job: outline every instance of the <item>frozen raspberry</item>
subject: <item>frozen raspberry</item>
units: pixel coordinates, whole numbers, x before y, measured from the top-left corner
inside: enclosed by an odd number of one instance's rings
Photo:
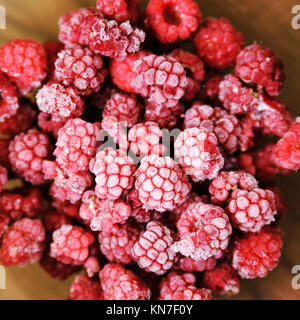
[[[181,132],[177,138],[174,145],[176,159],[187,175],[190,175],[194,182],[203,181],[207,179],[211,180],[216,177],[224,165],[224,159],[218,147],[218,141],[215,135],[204,128],[188,128]]]
[[[235,76],[231,74],[225,76],[223,80],[219,84],[219,98],[223,103],[224,107],[232,114],[245,114],[249,111],[252,104],[254,100],[253,90],[247,87],[243,87],[241,81]]]
[[[253,44],[243,49],[238,56],[236,60],[235,74],[246,83],[253,83],[257,85],[259,89],[265,89],[268,94],[272,96],[276,96],[280,94],[285,77],[281,60],[276,57],[274,53],[270,48],[264,47],[258,44]]]
[[[2,247],[0,253],[0,257],[1,263],[5,266],[20,265],[24,265],[33,263],[37,261],[41,258],[44,248],[45,236],[45,232],[42,223],[38,220],[33,220],[26,218],[15,222],[3,236]]]
[[[206,270],[211,270],[215,268],[216,264],[216,259],[212,258],[208,258],[207,260],[199,260],[197,261],[189,257],[182,257],[179,261],[179,266],[182,271],[189,272],[202,272]]]
[[[56,148],[53,154],[56,156],[56,160],[60,167],[67,173],[71,172],[75,173],[88,170],[90,160],[95,156],[98,145],[97,141],[100,130],[100,123],[90,123],[78,118],[68,120],[58,133],[58,138],[56,144]]]
[[[105,300],[145,300],[149,299],[151,294],[150,290],[142,280],[135,274],[130,270],[127,269],[120,264],[108,263],[104,267],[99,274],[102,287],[104,292],[104,296]]]
[[[38,125],[43,131],[47,133],[51,133],[56,139],[58,136],[59,129],[63,127],[64,123],[65,122],[59,119],[60,118],[53,117],[50,115],[46,113],[40,112],[38,116]]]
[[[173,245],[172,248],[175,252],[179,252],[186,257],[190,257],[195,260],[206,260],[210,258],[220,259],[228,245],[232,229],[228,216],[224,212],[222,208],[209,204],[199,202],[191,204],[181,216],[177,224],[180,240]]]
[[[105,107],[102,114],[102,117],[110,116],[114,116],[120,121],[125,123],[127,127],[131,127],[139,121],[140,112],[142,107],[135,96],[122,93],[114,93],[106,103]]]
[[[0,213],[0,242],[1,244],[1,240],[4,233],[8,227],[10,222],[10,218],[7,215]]]
[[[231,266],[228,262],[223,262],[212,270],[206,271],[203,276],[203,282],[204,286],[217,293],[223,296],[235,295],[239,293],[240,281],[238,276],[235,270]]]
[[[134,23],[138,22],[140,10],[140,0],[97,0],[97,9],[98,9],[106,16],[111,19],[113,19],[117,21],[118,22],[123,22],[127,20],[130,20],[130,22]]]
[[[65,86],[73,86],[78,89],[79,94],[84,95],[88,95],[99,90],[102,85],[107,74],[107,71],[104,66],[102,58],[98,55],[94,54],[90,49],[78,46],[74,46],[61,51],[58,55],[58,58],[55,63],[55,80],[61,83]]]
[[[251,114],[247,116],[240,119],[240,125],[242,130],[240,135],[239,136],[239,147],[240,151],[244,152],[253,147],[254,146],[255,130],[256,128],[257,130],[257,125],[256,120],[254,120]]]
[[[59,41],[54,41],[47,41],[43,43],[43,46],[46,52],[47,58],[48,69],[48,73],[46,79],[48,81],[53,79],[54,77],[55,62],[58,56],[58,54],[62,49],[63,51],[64,45]]]
[[[141,94],[142,96],[149,97],[152,102],[156,104],[165,104],[170,107],[172,107],[178,104],[178,100],[184,96],[188,83],[188,79],[183,65],[178,62],[174,58],[163,56],[157,56],[152,54],[138,60],[135,64],[135,69],[136,76],[133,80],[132,85],[135,89],[137,93]]]
[[[89,278],[83,275],[79,275],[72,284],[70,290],[68,298],[70,300],[103,300],[103,294],[100,283],[96,280],[89,279]]]
[[[232,66],[235,62],[236,58],[243,46],[244,42],[244,38],[241,33],[236,31],[230,21],[224,18],[217,19],[213,18],[208,18],[199,30],[194,39],[194,44],[199,55],[211,68],[222,69]]]
[[[230,197],[230,192],[238,188],[245,190],[251,190],[258,187],[258,182],[255,177],[248,173],[244,171],[223,171],[212,181],[209,187],[209,191],[211,195],[211,199],[214,204],[222,204]]]
[[[171,230],[157,221],[151,221],[146,225],[146,230],[140,237],[137,242],[133,245],[132,253],[138,264],[140,268],[144,269],[149,272],[152,272],[158,275],[161,275],[171,268],[174,263],[176,257],[176,253],[171,249],[171,246],[174,242],[173,236]]]
[[[46,232],[52,232],[58,229],[63,225],[67,224],[71,224],[72,220],[70,217],[61,212],[60,212],[53,209],[45,212],[42,217],[43,221],[43,224]]]
[[[183,65],[187,72],[188,78],[188,85],[185,93],[184,98],[188,100],[192,100],[200,89],[200,82],[204,80],[205,73],[204,64],[199,58],[199,57],[187,51],[180,49],[175,49],[168,55],[174,58]]]
[[[78,89],[71,87],[65,87],[59,84],[55,83],[50,83],[43,86],[38,92],[36,96],[37,104],[40,110],[41,111],[47,113],[64,121],[70,118],[79,117],[83,113],[84,107],[84,103],[78,94]]]
[[[258,277],[262,278],[266,276],[268,272],[273,270],[278,265],[281,254],[282,242],[279,228],[266,227],[257,233],[248,233],[241,239],[237,241],[233,249],[233,254],[232,265],[234,269],[236,269],[241,278],[252,279]]]
[[[10,163],[14,172],[27,181],[33,183],[31,184],[38,185],[44,183],[45,181],[42,171],[42,164],[45,159],[49,156],[50,150],[50,142],[47,136],[43,133],[36,129],[31,129],[25,133],[21,133],[14,138],[10,143],[9,148],[9,157]]]
[[[102,200],[97,197],[94,191],[87,191],[83,196],[81,205],[79,213],[80,217],[87,223],[89,223],[91,228],[93,231],[114,232],[118,230],[118,224],[124,224],[128,219],[130,217],[131,211],[130,205],[121,200]]]
[[[24,39],[26,40],[14,39],[0,48],[0,68],[17,86],[22,94],[25,94],[32,89],[40,87],[42,82],[46,78],[47,60],[46,52],[41,44],[32,40]]]
[[[223,80],[223,76],[222,75],[218,73],[213,71],[208,71],[210,72],[206,72],[206,77],[204,81],[202,83],[199,98],[202,101],[208,100],[211,103],[213,103],[217,105],[220,105],[218,97],[219,89],[219,85],[222,80]]]
[[[0,164],[3,166],[8,167],[10,166],[9,161],[9,145],[11,140],[6,138],[0,138]]]
[[[121,226],[117,232],[103,232],[99,233],[98,241],[100,245],[100,249],[104,256],[111,262],[117,262],[125,264],[129,264],[133,260],[131,251],[134,245],[138,240],[139,233],[139,229],[135,225],[131,224],[126,224]]]
[[[159,300],[211,300],[212,298],[210,290],[206,289],[198,289],[195,287],[196,277],[191,273],[184,273],[182,274],[174,272],[170,272],[168,276],[161,281],[159,285],[160,293]]]
[[[184,105],[180,103],[179,103],[173,107],[168,107],[167,105],[163,104],[159,105],[154,103],[150,101],[148,101],[146,105],[145,112],[145,121],[148,122],[156,122],[162,130],[163,128],[168,129],[170,130],[179,125],[180,120],[182,115],[184,112]]]
[[[109,147],[108,147],[97,153],[95,157],[90,161],[90,171],[95,174],[96,178],[95,177],[96,184],[95,191],[98,197],[102,199],[109,199],[114,200],[120,198],[122,194],[126,193],[130,189],[132,188],[134,181],[134,175],[136,168],[134,164],[133,160],[125,151],[121,150],[115,150]]]
[[[275,151],[276,163],[281,167],[285,169],[294,170],[298,170],[300,167],[300,118],[297,118],[293,125],[290,128],[288,132],[284,134],[284,135],[278,142]]]
[[[150,155],[142,159],[140,166],[136,172],[136,179],[135,188],[139,193],[139,198],[146,208],[150,210],[154,210],[162,212],[173,209],[185,201],[191,189],[191,185],[188,180],[188,178],[180,168],[178,164],[176,164],[174,160],[169,157],[160,157],[157,155]]]
[[[288,212],[289,206],[287,198],[283,195],[280,189],[275,186],[273,187],[269,187],[269,191],[270,189],[274,194],[275,199],[275,203],[277,211],[276,220],[281,219],[286,216],[287,212]]]
[[[64,225],[52,233],[53,240],[51,244],[50,251],[50,256],[65,264],[78,265],[82,265],[88,257],[89,251],[89,247],[94,241],[94,236],[90,233],[85,231],[83,228],[71,225]]]
[[[185,0],[181,1],[175,0],[150,0],[146,10],[146,24],[148,24],[154,32],[157,38],[162,42],[168,43],[189,38],[192,33],[196,31],[201,20],[202,16],[197,3],[192,0]]]
[[[128,139],[130,143],[130,150],[136,155],[142,157],[154,154],[163,155],[166,151],[166,147],[159,143],[162,137],[163,133],[156,122],[145,122],[141,123],[135,125],[129,130],[128,135]]]
[[[136,89],[132,86],[132,82],[135,77],[134,66],[136,61],[150,54],[150,52],[141,49],[139,52],[132,54],[126,56],[123,60],[113,59],[110,62],[110,66],[109,70],[112,78],[112,82],[120,89],[126,92],[132,93],[136,93]]]
[[[98,258],[94,256],[90,256],[86,261],[84,264],[84,267],[86,271],[89,278],[93,277],[94,275],[100,271],[100,267],[99,263]]]

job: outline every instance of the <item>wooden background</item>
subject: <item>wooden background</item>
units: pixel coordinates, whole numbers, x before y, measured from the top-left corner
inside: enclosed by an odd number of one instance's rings
[[[287,79],[282,98],[292,110],[295,116],[300,113],[300,30],[293,30],[291,26],[292,15],[291,10],[294,5],[300,4],[300,0],[200,0],[200,7],[205,16],[227,17],[232,20],[236,27],[245,34],[248,45],[254,41],[256,41],[274,49],[279,57],[284,61]],[[279,177],[278,182],[290,201],[290,209],[289,214],[283,223],[284,239],[283,255],[279,267],[265,279],[248,280],[242,282],[241,293],[234,299],[300,299],[300,290],[292,289],[291,282],[292,278],[291,269],[293,265],[300,265],[300,183],[299,174],[288,177]],[[7,30],[0,30],[0,45],[15,37],[24,38],[28,37],[36,40],[43,41],[57,38],[57,19],[66,12],[84,6],[95,6],[95,0],[0,0],[0,4],[5,6],[7,15]],[[51,279],[36,265],[23,268],[15,267],[7,269],[7,290],[0,290],[0,299],[64,299],[67,295],[71,280],[64,282]]]

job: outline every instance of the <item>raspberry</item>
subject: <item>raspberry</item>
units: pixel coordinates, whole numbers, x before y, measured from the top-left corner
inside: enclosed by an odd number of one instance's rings
[[[184,112],[184,105],[180,103],[179,103],[173,107],[168,107],[167,105],[163,104],[159,105],[151,102],[152,101],[148,101],[146,105],[145,112],[145,121],[148,122],[156,122],[162,130],[163,129],[165,128],[170,130],[177,126],[178,126],[181,117]]]
[[[298,170],[300,167],[300,118],[297,118],[293,125],[290,128],[288,132],[284,134],[284,135],[278,142],[276,146],[275,151],[276,163],[281,167],[285,169],[294,170]]]
[[[140,268],[144,269],[149,272],[152,272],[158,275],[161,275],[171,268],[173,264],[176,257],[176,253],[171,249],[171,246],[174,242],[173,236],[170,229],[163,225],[157,221],[150,221],[146,227],[146,231],[142,234],[138,240],[134,245],[132,249],[132,253],[138,264]]]
[[[65,86],[73,86],[78,89],[79,94],[84,95],[88,95],[99,90],[101,87],[107,74],[107,71],[104,66],[102,58],[98,55],[94,54],[90,49],[78,46],[74,46],[61,51],[58,55],[58,57],[55,63],[55,80],[61,83]]]
[[[172,245],[172,249],[176,252],[179,252],[186,257],[190,257],[195,260],[206,260],[210,258],[219,259],[224,254],[224,250],[227,248],[232,230],[228,216],[224,213],[223,208],[200,202],[191,204],[181,216],[177,224],[180,240]]]
[[[211,300],[212,298],[210,290],[206,289],[197,289],[195,286],[196,279],[194,275],[190,273],[184,273],[182,274],[174,272],[170,272],[168,276],[161,281],[159,285],[160,293],[159,300]]]
[[[4,233],[8,227],[10,222],[10,218],[4,214],[0,213],[0,242],[1,244],[1,240]]]
[[[235,75],[230,74],[225,76],[223,80],[219,84],[219,98],[222,102],[225,108],[232,114],[245,114],[249,111],[251,106],[254,101],[254,97],[253,90],[247,87],[243,87],[241,82]]]
[[[175,0],[150,0],[146,10],[146,22],[151,28],[158,39],[162,42],[171,43],[180,40],[188,39],[192,33],[197,29],[202,17],[202,15],[196,2],[192,0],[185,0],[181,1]]]
[[[50,256],[65,264],[78,265],[82,265],[88,257],[89,251],[89,247],[94,241],[94,236],[90,233],[85,231],[83,228],[71,225],[64,225],[55,231],[54,231],[52,236],[53,240],[50,247]]]
[[[84,103],[78,94],[78,89],[71,87],[65,87],[59,84],[55,83],[50,83],[43,86],[38,92],[36,96],[37,104],[40,110],[41,111],[47,113],[64,121],[68,120],[69,118],[78,117],[83,113],[84,107]]]
[[[266,276],[268,272],[273,270],[278,265],[281,254],[282,242],[279,228],[266,227],[257,233],[248,233],[241,239],[237,241],[233,249],[232,267],[236,270],[241,278],[252,279],[258,277],[262,278]]]
[[[220,205],[224,203],[230,196],[230,192],[238,188],[245,190],[251,190],[258,187],[258,182],[255,177],[248,173],[244,171],[223,171],[212,181],[209,187],[209,191],[211,195],[211,199],[214,204],[218,204]]]
[[[136,155],[142,157],[153,154],[163,155],[166,151],[166,147],[159,143],[162,137],[163,133],[156,122],[145,122],[134,125],[129,131],[128,134],[128,139],[130,142],[130,150]]]
[[[237,57],[236,61],[235,74],[243,81],[247,83],[252,83],[257,85],[259,89],[265,89],[268,94],[272,96],[276,96],[280,94],[285,77],[281,60],[276,57],[274,53],[271,49],[257,44],[253,44],[245,48],[241,51]]]
[[[224,159],[219,151],[217,137],[204,128],[188,128],[181,132],[174,143],[175,156],[181,166],[187,175],[190,175],[194,182],[203,181],[207,179],[211,180],[216,177],[224,165]]]
[[[84,267],[86,271],[89,278],[91,278],[97,273],[100,271],[100,267],[98,259],[94,256],[90,256],[86,261],[84,264]]]
[[[208,99],[208,101],[209,101],[216,104],[216,105],[220,105],[218,97],[219,87],[220,82],[223,80],[223,76],[220,74],[216,72],[210,71],[211,72],[206,72],[206,78],[203,82],[201,88],[200,96],[200,100],[204,100]]]
[[[189,272],[202,272],[206,270],[211,270],[215,268],[216,264],[216,259],[212,258],[208,258],[207,260],[199,260],[197,261],[189,257],[182,257],[179,261],[179,266],[182,271]]]
[[[106,103],[105,107],[102,114],[102,117],[110,116],[114,116],[119,120],[117,121],[125,122],[127,127],[131,127],[138,122],[140,116],[140,112],[142,107],[137,100],[136,96],[132,95],[125,94],[119,93],[114,93]]]
[[[269,190],[271,190],[274,194],[275,199],[275,203],[277,211],[276,219],[278,220],[283,218],[287,214],[289,205],[288,202],[288,201],[282,193],[280,189],[274,186],[275,187],[270,187]]]
[[[38,116],[38,125],[43,131],[47,133],[51,133],[56,139],[58,136],[59,129],[63,127],[64,123],[65,122],[61,120],[46,113],[40,112]]]
[[[239,145],[240,151],[246,151],[254,146],[254,139],[255,135],[254,131],[257,127],[256,122],[252,117],[251,113],[250,115],[240,119],[240,123],[242,131],[239,137]]]
[[[193,100],[195,96],[200,89],[200,82],[204,80],[205,73],[204,64],[197,56],[187,51],[180,49],[174,49],[168,56],[175,58],[179,63],[181,63],[186,70],[188,75],[188,85],[185,93],[184,98],[188,100]]]
[[[103,294],[100,283],[98,281],[90,279],[87,276],[79,275],[72,284],[70,290],[70,292],[68,298],[70,300],[103,300]]]
[[[64,127],[59,130],[56,144],[56,148],[53,154],[56,156],[56,160],[60,167],[67,173],[75,173],[88,170],[90,160],[95,156],[98,146],[97,141],[100,130],[100,123],[90,123],[78,118],[68,120],[65,124]]]
[[[46,80],[52,80],[54,77],[55,62],[58,56],[58,54],[62,49],[63,51],[64,46],[61,42],[57,41],[47,41],[43,43],[43,46],[45,50],[47,55],[48,73]]]
[[[42,255],[44,248],[45,236],[45,232],[42,223],[38,220],[32,220],[27,218],[23,218],[23,219],[15,222],[8,230],[3,236],[2,247],[0,253],[0,257],[1,263],[5,266],[20,265],[24,265],[34,263],[40,259]]]
[[[100,279],[104,293],[105,300],[145,300],[149,299],[151,293],[150,290],[142,280],[135,274],[130,270],[127,269],[120,264],[108,263],[104,267],[99,273]]]
[[[6,168],[0,165],[0,192],[1,192],[3,187],[8,181],[8,173]]]
[[[107,259],[111,262],[117,262],[125,264],[128,264],[133,261],[131,252],[134,245],[138,240],[139,233],[139,229],[135,225],[131,224],[126,224],[121,226],[117,232],[103,232],[99,233],[98,239],[100,246],[100,250]]]
[[[130,20],[130,22],[134,23],[138,22],[140,11],[140,0],[97,0],[97,9],[98,9],[106,16],[111,19],[113,19],[117,21],[118,22],[123,22],[127,20]]]
[[[241,33],[236,31],[230,21],[224,18],[217,19],[213,18],[208,18],[199,30],[194,39],[194,44],[198,54],[210,67],[218,69],[224,69],[233,65],[234,65],[236,58],[243,46],[244,42],[244,38]]]
[[[58,229],[63,225],[67,224],[71,224],[72,220],[70,217],[59,211],[53,209],[45,212],[42,217],[43,220],[43,224],[46,232],[52,232]]]
[[[97,153],[95,157],[90,161],[90,171],[96,175],[95,179],[96,183],[95,191],[97,196],[102,199],[109,199],[114,200],[120,198],[122,194],[126,194],[128,190],[132,188],[134,181],[134,175],[136,168],[133,161],[131,157],[127,155],[125,151],[121,150],[115,150],[110,147],[108,147]]]
[[[109,71],[112,78],[112,82],[120,89],[126,92],[132,93],[136,93],[136,89],[132,86],[132,82],[135,77],[134,66],[136,61],[145,57],[151,53],[142,49],[138,52],[133,54],[128,55],[122,60],[112,59],[110,62],[110,66]]]
[[[9,160],[13,170],[16,174],[35,185],[41,184],[45,182],[44,177],[42,171],[42,164],[45,159],[49,156],[50,150],[50,142],[47,136],[43,133],[36,129],[31,129],[25,133],[21,133],[14,138],[10,143],[9,148]]]
[[[188,83],[188,78],[186,77],[186,73],[183,66],[173,58],[151,54],[137,61],[135,65],[135,72],[136,76],[133,80],[132,85],[138,93],[151,99],[149,100],[156,104],[165,104],[169,107],[172,107],[178,104],[178,100],[184,96]]]
[[[223,296],[235,295],[239,293],[240,281],[238,276],[235,270],[231,266],[228,262],[224,262],[212,270],[206,271],[203,276],[203,282],[204,286],[217,293]]]
[[[56,210],[60,211],[69,217],[77,219],[79,219],[79,213],[80,203],[70,204],[72,203],[66,202],[52,201],[52,205]]]
[[[14,39],[0,48],[0,69],[15,83],[22,94],[25,94],[32,89],[40,87],[42,82],[46,78],[47,58],[45,50],[41,44],[32,40],[27,39],[23,40],[18,39]]]
[[[180,168],[178,164],[176,164],[174,160],[169,157],[160,157],[157,155],[150,155],[142,159],[140,166],[136,172],[136,179],[135,188],[139,193],[139,198],[146,208],[150,210],[154,210],[162,212],[173,209],[185,201],[191,189],[191,185],[188,180],[188,178]]]

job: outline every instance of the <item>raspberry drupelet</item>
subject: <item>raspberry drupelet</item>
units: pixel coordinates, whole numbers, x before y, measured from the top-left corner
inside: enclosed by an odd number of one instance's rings
[[[150,155],[142,159],[140,166],[136,172],[136,176],[135,189],[138,191],[140,200],[147,209],[162,212],[173,209],[185,201],[191,189],[191,185],[189,182],[188,178],[175,161],[169,157],[160,157],[157,155]]]
[[[107,74],[107,70],[104,66],[101,56],[93,53],[89,48],[78,46],[73,46],[59,52],[58,57],[55,63],[55,80],[67,87],[72,86],[78,89],[79,94],[86,95],[99,91],[104,81]]]
[[[266,227],[257,233],[248,233],[242,238],[236,242],[233,249],[232,265],[242,279],[252,279],[258,277],[262,278],[266,276],[268,272],[273,270],[278,265],[281,254],[282,242],[280,229],[273,227]]]
[[[232,228],[228,217],[222,208],[209,204],[199,202],[191,204],[181,216],[177,224],[180,240],[171,246],[175,252],[179,252],[186,257],[190,257],[195,260],[206,260],[210,258],[220,259],[228,245],[232,231]]]
[[[207,179],[211,180],[215,178],[224,165],[224,159],[219,149],[217,137],[204,128],[196,128],[194,127],[186,129],[179,134],[174,144],[175,156],[178,162],[187,175],[190,175],[193,181],[196,182],[203,181]]]
[[[180,270],[187,272],[202,272],[206,270],[211,270],[215,268],[217,262],[216,259],[212,258],[208,258],[207,260],[199,260],[197,261],[189,257],[182,257],[179,261],[178,266]]]
[[[282,63],[280,59],[276,57],[274,53],[270,48],[264,47],[258,44],[254,44],[244,48],[237,57],[236,62],[235,73],[240,79],[246,83],[255,84],[258,86],[258,89],[264,89],[268,94],[272,96],[276,96],[280,94],[285,77]]]
[[[194,39],[194,44],[198,54],[210,67],[217,69],[224,69],[233,65],[234,65],[237,56],[240,52],[244,43],[244,38],[242,34],[236,30],[229,20],[222,18],[218,19],[214,18],[208,18],[200,28]]]
[[[185,0],[181,1],[177,0],[150,0],[146,10],[146,23],[151,29],[159,40],[164,43],[171,43],[180,40],[188,39],[192,33],[196,31],[201,20],[202,16],[197,3],[193,0]]]
[[[173,266],[176,258],[176,254],[171,248],[171,246],[174,242],[174,236],[169,228],[163,225],[157,221],[152,221],[147,224],[145,232],[140,236],[138,240],[134,245],[132,249],[132,254],[141,269],[144,269],[149,272],[152,272],[158,275],[162,275]]]
[[[120,264],[108,263],[104,267],[99,274],[101,284],[103,289],[104,295],[105,300],[148,300],[151,294],[150,290],[146,285],[137,275]]]
[[[47,64],[47,60],[46,51],[40,43],[27,39],[22,40],[20,39],[14,39],[0,48],[0,68],[9,78],[12,81],[16,84],[21,94],[25,94],[31,90],[40,87],[42,82],[46,78]]]
[[[102,199],[106,199],[115,200],[119,198],[124,194],[128,193],[128,191],[132,188],[134,181],[134,174],[136,170],[133,160],[125,151],[121,150],[115,150],[111,147],[107,147],[97,153],[95,157],[90,161],[89,167],[91,172],[95,174],[96,178],[95,179],[96,184],[95,191],[97,196]]]
[[[49,114],[63,121],[65,121],[71,118],[79,117],[83,113],[84,107],[84,103],[78,93],[77,89],[73,87],[65,87],[57,83],[50,83],[43,86],[38,92],[36,96],[37,105],[42,112]]]
[[[52,238],[53,238],[50,248],[50,256],[65,264],[78,265],[82,265],[88,257],[89,253],[89,248],[94,241],[94,237],[91,233],[86,231],[81,227],[71,225],[67,224],[60,227],[60,228],[53,232]]]
[[[184,96],[188,83],[188,79],[183,65],[173,58],[166,56],[159,56],[152,54],[138,60],[135,64],[135,69],[134,69],[136,76],[133,80],[132,85],[135,88],[136,92],[145,97],[149,97],[152,102],[156,104],[165,104],[170,107],[173,107],[178,104],[178,100]]]
[[[74,281],[71,286],[68,298],[70,300],[103,300],[103,294],[102,290],[101,285],[98,281],[94,279],[90,279],[83,275],[79,275]]]
[[[0,252],[0,259],[1,263],[5,266],[21,265],[25,265],[34,263],[39,260],[42,256],[43,251],[45,247],[45,233],[44,228],[42,224],[39,220],[35,220],[24,218],[23,219],[16,221],[8,230],[3,236],[2,245]]]
[[[46,113],[40,112],[37,118],[39,128],[41,128],[45,133],[49,133],[50,134],[55,138],[57,139],[59,130],[62,128],[65,122],[59,119],[60,118],[53,117],[50,115]]]

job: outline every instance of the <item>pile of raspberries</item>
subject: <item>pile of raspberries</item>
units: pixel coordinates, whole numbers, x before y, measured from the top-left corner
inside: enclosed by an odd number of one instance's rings
[[[31,40],[14,39],[0,48],[0,260],[3,266],[26,265],[37,262],[51,276],[61,280],[80,272],[70,288],[69,299],[111,300],[116,299],[205,300],[239,293],[240,279],[264,277],[279,264],[282,245],[279,221],[287,214],[287,201],[273,182],[278,174],[290,174],[300,169],[300,118],[294,118],[284,103],[278,99],[285,77],[282,63],[272,50],[259,44],[245,46],[243,35],[225,18],[203,18],[195,0],[150,0],[145,12],[141,12],[139,0],[98,0],[95,8],[80,8],[59,19],[59,41],[51,41],[41,44]],[[166,145],[165,135],[176,132],[169,140],[170,144]]]

